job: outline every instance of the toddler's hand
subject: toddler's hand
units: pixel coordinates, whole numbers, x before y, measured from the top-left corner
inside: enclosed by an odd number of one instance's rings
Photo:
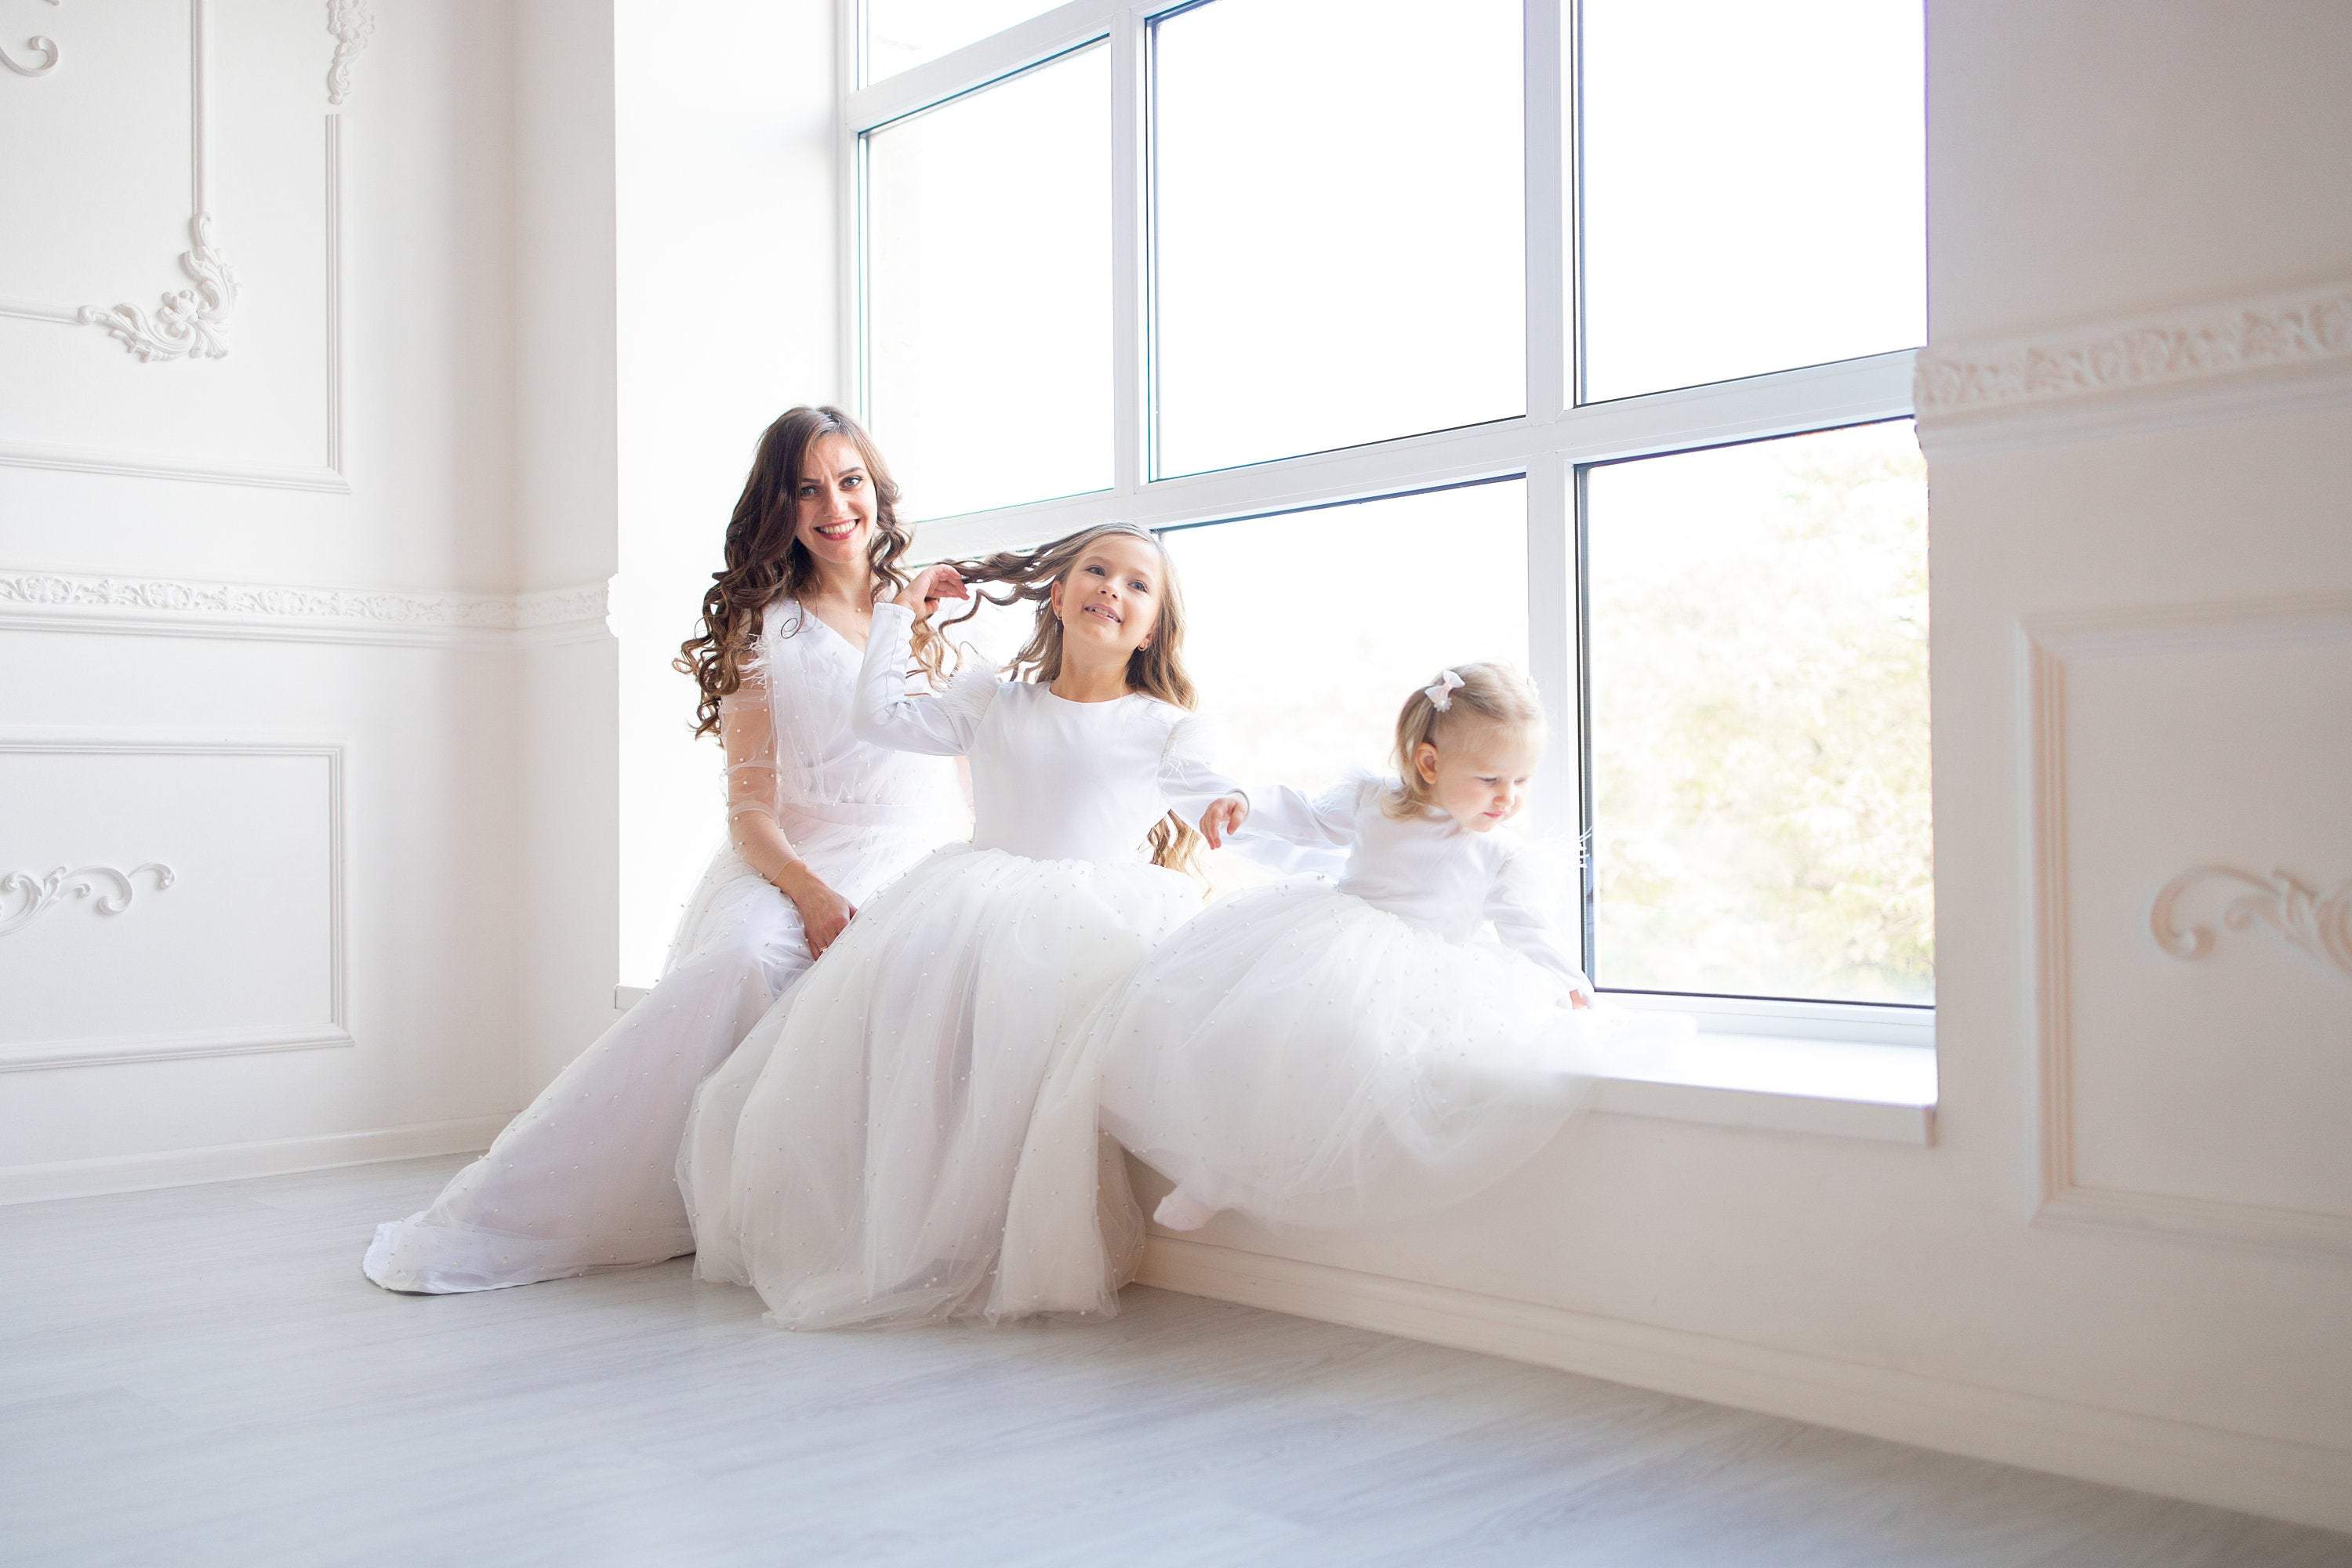
[[[1203,813],[1200,820],[1200,830],[1212,848],[1222,848],[1225,837],[1240,828],[1249,814],[1249,805],[1244,798],[1236,795],[1223,797],[1213,803]]]

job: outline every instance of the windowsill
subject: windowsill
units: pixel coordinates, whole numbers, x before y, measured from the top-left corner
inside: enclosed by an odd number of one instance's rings
[[[1937,1082],[1932,1047],[1711,1032],[1631,1050],[1612,1063],[1601,1082],[1596,1109],[1605,1112],[1780,1132],[1849,1138],[1921,1146],[1932,1144]],[[613,999],[616,1012],[625,1012],[647,994],[643,987],[617,986]]]
[[[1923,1146],[1932,1143],[1937,1083],[1935,1053],[1929,1047],[1711,1032],[1631,1050],[1612,1064],[1601,1083],[1596,1107],[1609,1112],[1776,1131],[1853,1138]]]

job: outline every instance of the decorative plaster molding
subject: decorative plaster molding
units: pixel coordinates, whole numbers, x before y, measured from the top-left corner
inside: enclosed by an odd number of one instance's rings
[[[41,58],[42,64],[28,67],[11,55],[5,45],[0,45],[0,66],[17,75],[29,78],[44,77],[55,69],[60,57],[58,46],[49,37],[36,35],[28,37],[26,42],[27,47]],[[61,0],[47,0],[52,6],[59,4]]]
[[[2151,932],[2159,947],[2173,957],[2189,961],[2206,956],[2216,944],[2212,928],[2199,923],[2181,930],[2176,917],[2180,900],[2191,888],[2211,879],[2232,883],[2243,889],[2225,905],[2220,920],[2228,930],[2243,931],[2263,924],[2294,948],[2352,978],[2352,878],[2324,895],[2282,868],[2266,879],[2233,867],[2209,864],[2194,867],[2171,879],[2157,895],[2150,911]]]
[[[346,746],[340,741],[261,735],[226,738],[182,731],[132,732],[0,728],[0,756],[82,756],[315,757],[325,764],[326,836],[322,847],[327,879],[327,1017],[285,1026],[36,1040],[0,1044],[0,1073],[167,1059],[351,1047],[354,1042],[349,1027],[346,800]],[[154,870],[159,889],[176,878],[160,864],[118,874],[104,867],[63,873],[67,879],[95,870],[125,879],[142,871]],[[8,881],[0,881],[0,892],[9,892]]]
[[[604,580],[517,595],[383,591],[17,571],[0,567],[0,627],[348,642],[467,642],[510,640],[551,641],[603,635],[610,587]]]
[[[2352,1255],[2352,1219],[2332,1210],[2282,1207],[2176,1194],[2086,1185],[2077,1170],[2068,788],[2068,673],[2080,661],[2172,652],[2352,644],[2352,595],[2329,593],[2246,601],[2122,609],[2029,618],[2021,630],[2024,835],[2031,852],[2034,1136],[2032,1142],[2028,1211],[2037,1225],[2178,1236],[2289,1251]],[[2294,943],[2287,891],[2231,868],[2200,866],[2174,879],[2158,897],[2149,921],[2157,941],[2179,957],[2200,957],[2213,941],[2209,930],[2176,931],[2172,913],[2179,894],[2210,874],[2240,879],[2261,890],[2240,896],[2238,905],[2280,899],[2277,914],[2257,908],[2224,912],[2224,925],[2240,930],[2254,920],[2270,920]],[[2343,900],[2352,900],[2352,883],[2308,907],[2309,931],[2319,937],[2333,919],[2335,952],[2346,952]],[[2313,896],[2281,872],[2280,882]]]
[[[68,868],[62,866],[41,877],[20,871],[0,876],[0,898],[21,897],[25,903],[16,912],[0,921],[0,936],[25,928],[67,898],[89,899],[95,894],[95,910],[101,916],[120,915],[130,906],[135,892],[132,878],[152,872],[157,892],[172,887],[176,878],[171,867],[159,863],[144,863],[126,872],[104,864]],[[100,890],[100,879],[113,883],[115,891]]]
[[[337,107],[344,103],[350,91],[352,61],[370,42],[376,25],[368,0],[327,0],[327,31],[336,38],[333,58],[327,73],[328,102]]]
[[[2250,300],[2224,302],[2039,339],[1927,347],[1916,363],[1916,404],[1922,417],[2193,383],[2259,369],[2352,363],[2352,282]]]
[[[236,275],[212,240],[210,215],[199,211],[189,220],[193,248],[180,257],[180,264],[196,287],[165,293],[152,320],[136,306],[81,307],[76,314],[79,323],[100,326],[143,363],[183,358],[224,358],[228,353],[224,328],[239,293]]]

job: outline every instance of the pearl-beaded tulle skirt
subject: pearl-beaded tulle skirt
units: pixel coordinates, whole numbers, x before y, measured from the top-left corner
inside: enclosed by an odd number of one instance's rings
[[[775,997],[812,965],[797,908],[727,847],[719,852],[689,904],[658,985],[568,1066],[425,1211],[378,1227],[362,1264],[368,1278],[387,1289],[427,1294],[489,1289],[658,1261],[694,1250],[694,1236],[674,1177],[681,1135],[697,1085],[744,1038]],[[797,850],[832,888],[857,904],[954,831],[954,823],[905,808],[867,808],[825,816],[797,812],[788,826]]]
[[[1223,900],[1160,946],[1092,1021],[1087,1050],[1098,1058],[1104,1128],[1176,1184],[1186,1208],[1234,1210],[1272,1224],[1322,1228],[1359,1227],[1439,1208],[1475,1194],[1534,1154],[1590,1098],[1596,1037],[1636,1022],[1570,1008],[1569,988],[1557,975],[1489,938],[1454,942],[1321,882],[1286,881]]]
[[[806,980],[763,1019],[735,1058],[700,1092],[679,1160],[679,1177],[700,1237],[698,1275],[755,1286],[781,1324],[801,1329],[965,1317],[1000,1319],[1042,1312],[1108,1314],[1139,1257],[1143,1229],[1118,1150],[1100,1136],[1092,1062],[1075,1048],[1085,1019],[1156,943],[1201,907],[1196,883],[1150,865],[1031,859],[994,849],[942,848],[865,909]]]

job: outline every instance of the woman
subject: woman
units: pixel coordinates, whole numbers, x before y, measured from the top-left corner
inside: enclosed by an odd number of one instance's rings
[[[860,903],[941,842],[962,836],[964,812],[951,762],[872,746],[850,733],[849,716],[875,603],[905,586],[898,563],[911,542],[895,516],[896,489],[868,437],[835,407],[796,407],[768,427],[725,535],[725,566],[703,601],[703,632],[685,644],[677,663],[700,687],[696,734],[719,733],[728,760],[729,837],[688,904],[660,984],[577,1059],[425,1211],[379,1227],[362,1265],[369,1279],[390,1289],[436,1293],[494,1289],[663,1260],[693,1250],[695,1230],[675,1181],[682,1132],[697,1085],[729,1056],[767,1008],[841,933]],[[926,637],[913,648],[916,663],[936,676],[941,644]]]
[[[1172,563],[1149,531],[1113,523],[1039,548],[929,570],[877,613],[855,724],[860,735],[906,752],[969,759],[978,821],[971,843],[942,847],[876,900],[824,964],[773,1010],[697,1100],[680,1176],[702,1227],[698,1276],[754,1285],[782,1325],[805,1329],[941,1318],[1112,1312],[1143,1237],[1121,1163],[1099,1137],[1091,1064],[1066,1047],[1079,1021],[1170,931],[1201,907],[1202,884],[1181,873],[1201,837],[1213,846],[1248,815],[1247,798],[1211,764],[1181,655],[1182,609]],[[939,696],[908,694],[902,672],[939,598],[967,596],[966,583],[1001,585],[996,601],[1035,605],[1034,633],[1007,672],[969,671]]]

